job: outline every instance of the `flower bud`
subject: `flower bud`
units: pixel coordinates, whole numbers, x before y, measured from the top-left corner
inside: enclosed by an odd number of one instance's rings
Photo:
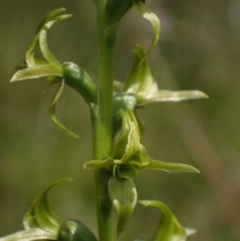
[[[65,83],[70,86],[82,95],[85,100],[88,104],[93,103],[97,104],[97,92],[96,87],[92,80],[86,72],[81,67],[76,64],[72,62],[67,62],[63,64],[63,78],[65,79]]]
[[[87,227],[82,223],[76,220],[68,220],[61,225],[57,240],[60,241],[97,241],[96,237],[94,235],[88,227]]]

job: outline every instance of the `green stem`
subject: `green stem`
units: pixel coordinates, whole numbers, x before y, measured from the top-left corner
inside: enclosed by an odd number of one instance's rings
[[[93,133],[93,153],[94,159],[102,159],[110,155],[112,147],[112,117],[113,75],[113,52],[115,35],[115,31],[106,31],[105,8],[106,0],[100,0],[97,2],[98,28],[98,53],[99,75],[99,109],[92,115]],[[108,192],[108,183],[111,173],[105,170],[101,169],[95,172],[95,181],[97,196],[97,211],[99,235],[99,241],[112,241],[115,239],[113,221],[113,210],[111,201]]]

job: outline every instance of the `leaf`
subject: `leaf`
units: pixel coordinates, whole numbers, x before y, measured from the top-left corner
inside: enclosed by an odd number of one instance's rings
[[[55,235],[57,234],[59,229],[60,225],[56,217],[56,216],[49,206],[47,199],[49,191],[55,186],[63,182],[69,181],[73,180],[69,178],[65,178],[54,182],[47,187],[33,202],[31,207],[27,213],[25,215],[23,221],[24,228],[27,230],[34,228],[40,228],[46,231]]]
[[[55,112],[56,104],[56,103],[58,100],[59,99],[64,87],[64,78],[60,83],[58,88],[51,103],[49,107],[49,114],[51,119],[58,128],[67,134],[75,138],[79,138],[79,136],[66,128],[65,126],[61,124],[58,120]]]
[[[156,207],[160,212],[161,210],[161,219],[156,231],[152,238],[149,239],[149,241],[186,241],[189,234],[186,230],[179,222],[172,212],[167,206],[167,205],[162,202],[158,201],[151,201],[143,200],[145,201],[140,201],[138,202],[146,207],[149,206]]]
[[[133,212],[137,201],[137,193],[134,182],[131,178],[126,179],[122,179],[112,176],[109,181],[108,187],[109,193],[110,198],[113,204],[117,211],[117,237],[122,232],[125,227],[126,224],[132,215]]]
[[[150,22],[152,27],[153,33],[153,38],[151,44],[145,54],[143,60],[142,58],[142,62],[146,56],[148,56],[157,43],[159,39],[160,31],[160,21],[158,17],[151,11],[151,9],[146,6],[146,4],[139,0],[133,0],[134,5],[139,13],[146,19]]]
[[[196,173],[200,173],[200,171],[196,168],[190,165],[178,163],[162,162],[163,161],[153,160],[151,159],[148,165],[144,167],[146,168],[144,169],[152,169],[164,171],[169,172],[187,172]]]
[[[18,71],[15,73],[10,82],[20,81],[22,80],[29,79],[33,79],[51,75],[62,77],[62,68],[60,68],[52,64],[44,64],[42,65],[32,66]]]
[[[17,232],[13,234],[0,238],[0,241],[21,241],[19,240],[26,241],[43,240],[56,240],[57,238],[57,232],[56,234],[50,233],[42,229],[38,228],[32,228],[30,229],[29,229]]]

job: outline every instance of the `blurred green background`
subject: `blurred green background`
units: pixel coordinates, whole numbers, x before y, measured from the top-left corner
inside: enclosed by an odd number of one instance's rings
[[[192,241],[240,241],[240,93],[240,0],[204,0],[200,1],[148,0],[148,4],[160,18],[162,25],[160,42],[149,58],[153,74],[162,89],[200,89],[209,95],[210,99],[176,103],[164,103],[152,104],[138,112],[146,126],[144,142],[150,156],[155,159],[191,164],[201,169],[201,174],[171,174],[154,171],[142,171],[135,180],[140,199],[159,199],[167,203],[184,226],[198,228],[198,233],[188,238]],[[50,195],[50,201],[61,220],[71,217],[84,221],[97,234],[94,203],[95,199],[93,173],[82,169],[83,163],[91,159],[91,132],[89,112],[81,97],[69,88],[65,88],[57,108],[59,119],[68,127],[81,135],[79,141],[67,136],[55,128],[48,117],[47,109],[56,89],[56,85],[50,86],[45,79],[33,80],[9,84],[12,74],[11,67],[23,63],[25,52],[33,38],[37,24],[47,12],[60,7],[66,7],[69,13],[73,13],[74,17],[55,26],[49,33],[49,46],[60,61],[73,61],[83,66],[97,83],[96,26],[95,8],[90,0],[54,0],[48,1],[16,0],[2,1],[0,9],[0,69],[1,73],[0,90],[0,237],[22,229],[21,221],[32,200],[47,184],[61,177],[73,177],[74,181],[56,188]],[[147,47],[151,40],[151,29],[149,23],[145,22],[132,8],[120,23],[116,42],[115,79],[124,80],[135,58],[131,52],[137,41]],[[135,237],[149,238],[155,229],[160,217],[154,209],[138,206],[131,221],[119,240],[131,240]]]

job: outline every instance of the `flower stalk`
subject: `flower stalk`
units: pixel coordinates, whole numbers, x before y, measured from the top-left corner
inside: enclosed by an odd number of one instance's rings
[[[113,57],[115,34],[115,30],[107,31],[107,23],[105,15],[106,1],[104,0],[97,0],[97,6],[98,36],[98,50],[99,84],[99,97],[98,114],[92,115],[93,134],[92,132],[93,140],[93,158],[102,159],[110,154],[112,147],[112,121],[113,99]],[[113,241],[115,237],[114,233],[113,218],[113,210],[111,201],[108,192],[108,183],[111,173],[103,169],[95,170],[95,179],[97,208],[97,212],[99,236],[99,241]]]

